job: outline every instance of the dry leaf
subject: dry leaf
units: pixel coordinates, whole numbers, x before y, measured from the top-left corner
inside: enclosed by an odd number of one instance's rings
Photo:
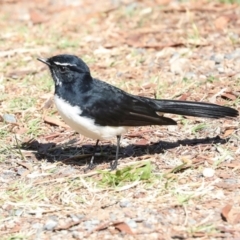
[[[157,87],[157,85],[158,84],[149,82],[147,83],[142,85],[142,88],[147,89],[153,89]]]
[[[221,214],[225,221],[227,221],[228,217],[228,215],[231,209],[232,209],[232,205],[228,204],[222,209]]]
[[[215,20],[215,24],[214,22],[216,28],[220,30],[221,30],[227,27],[227,25],[230,19],[228,17],[224,16],[221,16]]]
[[[188,99],[189,99],[190,95],[189,93],[186,93],[182,94],[180,98],[179,99],[179,100],[184,101]]]
[[[53,133],[55,134],[46,135],[48,136],[43,136],[44,139],[50,141],[59,136],[61,134],[59,133]]]
[[[224,132],[223,137],[225,138],[231,135],[234,131],[234,129],[230,128],[232,129],[228,129]]]
[[[134,234],[129,226],[124,222],[119,222],[114,224],[115,228],[117,228],[119,231],[127,233],[127,234],[134,235]]]
[[[224,92],[226,93],[221,94],[221,97],[232,100],[236,100],[237,97],[235,97],[237,96],[229,92]]]
[[[240,208],[233,207],[233,206],[229,204],[227,205],[223,208],[221,213],[223,217],[223,219],[231,224],[236,224],[240,223]]]
[[[134,144],[137,145],[147,145],[149,142],[145,139],[141,139],[139,140]]]
[[[44,122],[46,122],[46,123],[58,126],[68,129],[70,128],[68,125],[61,121],[55,118],[47,116],[44,116]]]

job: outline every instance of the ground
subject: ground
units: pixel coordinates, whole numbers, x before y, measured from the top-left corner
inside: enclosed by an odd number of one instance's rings
[[[239,118],[213,120],[171,115],[169,116],[178,122],[177,126],[153,126],[133,128],[122,139],[118,171],[109,172],[109,162],[114,159],[116,139],[106,142],[101,142],[96,159],[96,166],[94,170],[84,172],[92,153],[95,142],[71,130],[62,120],[57,112],[52,100],[54,86],[47,67],[37,61],[37,57],[48,57],[61,53],[75,54],[84,59],[90,67],[92,75],[134,94],[155,98],[176,99],[211,102],[232,107],[239,110],[240,82],[240,7],[238,1],[173,1],[169,0],[141,1],[132,0],[96,2],[92,0],[58,1],[43,0],[39,1],[2,0],[0,4],[0,72],[0,159],[1,163],[0,176],[0,239],[146,239],[240,239],[240,175]]]

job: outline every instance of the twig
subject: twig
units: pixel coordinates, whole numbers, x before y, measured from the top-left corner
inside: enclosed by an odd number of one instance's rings
[[[61,226],[54,228],[54,232],[55,231],[67,230],[74,226],[78,225],[82,222],[86,220],[84,218],[80,220],[75,222],[71,222],[63,226]]]

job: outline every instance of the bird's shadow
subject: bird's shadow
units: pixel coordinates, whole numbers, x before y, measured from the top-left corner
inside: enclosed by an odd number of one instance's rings
[[[81,166],[85,165],[89,162],[94,149],[94,145],[83,145],[80,147],[76,146],[66,147],[63,145],[57,145],[53,142],[45,143],[40,143],[36,140],[26,142],[21,144],[21,149],[29,150],[33,150],[35,157],[39,160],[45,159],[50,162],[60,161],[67,165],[77,165]],[[125,147],[121,147],[120,152],[119,158],[123,159],[130,157],[139,157],[148,154],[162,153],[167,150],[175,148],[179,146],[192,146],[200,144],[224,144],[228,142],[230,138],[223,139],[218,136],[212,138],[208,138],[197,139],[199,138],[191,139],[186,139],[173,142],[163,141],[146,145],[139,145],[131,144]],[[115,157],[116,146],[110,144],[98,146],[97,154],[98,153],[94,160],[95,164],[100,164],[104,162],[108,162],[112,161]]]

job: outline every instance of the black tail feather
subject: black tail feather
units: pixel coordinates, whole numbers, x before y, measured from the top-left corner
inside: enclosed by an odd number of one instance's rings
[[[181,115],[192,116],[200,117],[213,118],[236,117],[239,115],[238,111],[232,108],[224,106],[209,103],[199,102],[186,101],[172,100],[154,100],[154,104],[156,108],[156,112],[157,111],[164,113],[168,113]]]

